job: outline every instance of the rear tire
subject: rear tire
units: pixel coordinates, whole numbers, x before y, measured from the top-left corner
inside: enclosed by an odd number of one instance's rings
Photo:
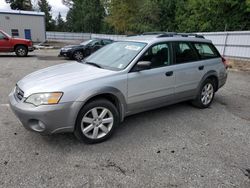
[[[77,118],[74,133],[75,135],[79,140],[89,144],[99,143],[104,141],[111,137],[115,129],[119,123],[119,114],[115,106],[109,101],[105,99],[97,99],[86,104],[80,111]]]
[[[26,46],[20,45],[16,47],[15,52],[18,57],[26,57],[28,54],[28,50]]]
[[[213,80],[209,79],[206,79],[203,83],[201,87],[198,95],[195,100],[192,101],[192,104],[197,107],[202,109],[204,108],[208,108],[211,104],[213,101],[215,93],[215,85],[216,85]]]

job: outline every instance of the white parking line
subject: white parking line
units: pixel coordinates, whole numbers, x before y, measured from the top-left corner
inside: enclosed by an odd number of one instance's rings
[[[0,106],[6,107],[10,107],[10,105],[8,104],[0,104]]]

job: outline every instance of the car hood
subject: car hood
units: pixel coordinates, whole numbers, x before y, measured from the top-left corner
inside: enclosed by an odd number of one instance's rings
[[[108,70],[95,67],[91,65],[87,65],[82,63],[73,62],[71,63],[67,63],[54,66],[43,69],[30,74],[20,80],[17,84],[24,92],[24,97],[28,97],[30,95],[34,93],[45,92],[49,92],[62,91],[62,89],[72,85],[104,77],[116,73],[115,71]]]
[[[11,38],[11,40],[16,40],[26,42],[30,42],[30,40],[21,38]]]

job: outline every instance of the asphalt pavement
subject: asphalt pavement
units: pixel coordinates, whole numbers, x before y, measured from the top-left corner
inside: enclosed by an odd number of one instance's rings
[[[0,54],[0,180],[0,187],[108,187],[175,187],[192,188],[201,187],[216,188],[231,187],[250,188],[250,182],[250,72],[244,72],[230,71],[227,83],[216,95],[214,102],[210,108],[202,110],[193,107],[186,102],[131,116],[125,119],[112,138],[106,142],[94,145],[88,145],[78,142],[72,134],[63,134],[44,136],[25,130],[8,106],[8,95],[17,81],[27,74],[39,69],[69,61],[57,57],[58,51],[53,50],[36,51],[26,58],[18,58],[14,56]]]

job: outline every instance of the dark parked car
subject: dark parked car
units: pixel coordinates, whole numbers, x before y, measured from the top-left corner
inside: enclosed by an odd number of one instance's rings
[[[79,45],[71,45],[63,47],[60,52],[59,56],[68,57],[75,60],[80,61],[91,54],[99,49],[104,46],[113,42],[112,40],[108,39],[93,39],[83,42]]]

